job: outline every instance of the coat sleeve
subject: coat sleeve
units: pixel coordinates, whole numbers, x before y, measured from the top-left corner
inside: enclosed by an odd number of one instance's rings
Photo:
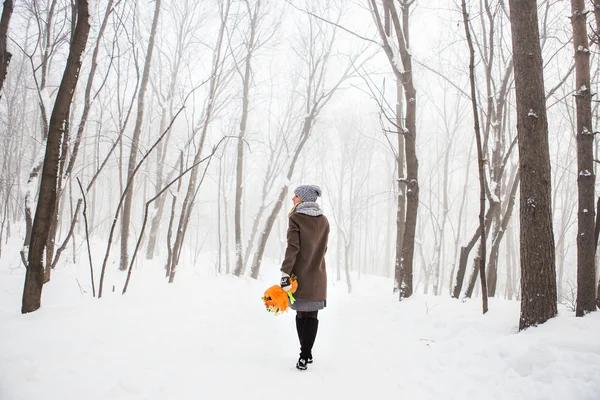
[[[289,219],[289,224],[287,234],[287,246],[284,259],[282,263],[281,271],[289,275],[293,274],[292,273],[295,262],[300,249],[300,235],[299,226],[297,222],[291,217]]]

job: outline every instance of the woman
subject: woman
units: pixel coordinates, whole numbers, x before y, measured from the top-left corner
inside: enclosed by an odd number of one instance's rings
[[[321,189],[314,185],[303,185],[296,188],[292,200],[294,205],[289,214],[289,226],[287,234],[287,247],[282,267],[281,287],[288,292],[291,288],[290,276],[295,275],[298,281],[298,286],[294,296],[296,300],[290,307],[297,311],[296,320],[296,325],[301,348],[300,356],[296,366],[299,370],[307,370],[307,364],[313,363],[312,348],[316,337],[318,326],[317,312],[326,306],[327,286],[326,266],[324,257],[326,252],[330,227],[328,221],[316,200],[321,194]]]

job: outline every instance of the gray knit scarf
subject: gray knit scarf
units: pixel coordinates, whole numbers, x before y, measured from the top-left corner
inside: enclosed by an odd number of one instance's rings
[[[319,216],[323,214],[323,212],[321,208],[318,203],[314,202],[303,202],[299,204],[298,204],[295,210],[296,213],[298,213],[307,215],[312,216]]]

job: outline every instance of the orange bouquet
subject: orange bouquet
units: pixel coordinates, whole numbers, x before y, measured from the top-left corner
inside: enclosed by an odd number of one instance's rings
[[[273,285],[266,290],[262,298],[267,311],[272,312],[276,315],[287,311],[289,304],[293,304],[295,300],[293,296],[297,289],[298,283],[295,275],[291,275],[291,280],[292,288],[287,292],[282,289],[280,285]]]

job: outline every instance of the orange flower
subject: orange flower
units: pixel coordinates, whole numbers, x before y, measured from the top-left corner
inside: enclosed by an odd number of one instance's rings
[[[289,297],[287,292],[282,289],[280,285],[273,285],[266,290],[263,295],[262,299],[266,308],[268,312],[273,312],[277,315],[280,313],[286,312],[289,306]],[[298,283],[295,276],[292,276],[292,287],[290,291],[291,293],[295,293],[298,287]]]

